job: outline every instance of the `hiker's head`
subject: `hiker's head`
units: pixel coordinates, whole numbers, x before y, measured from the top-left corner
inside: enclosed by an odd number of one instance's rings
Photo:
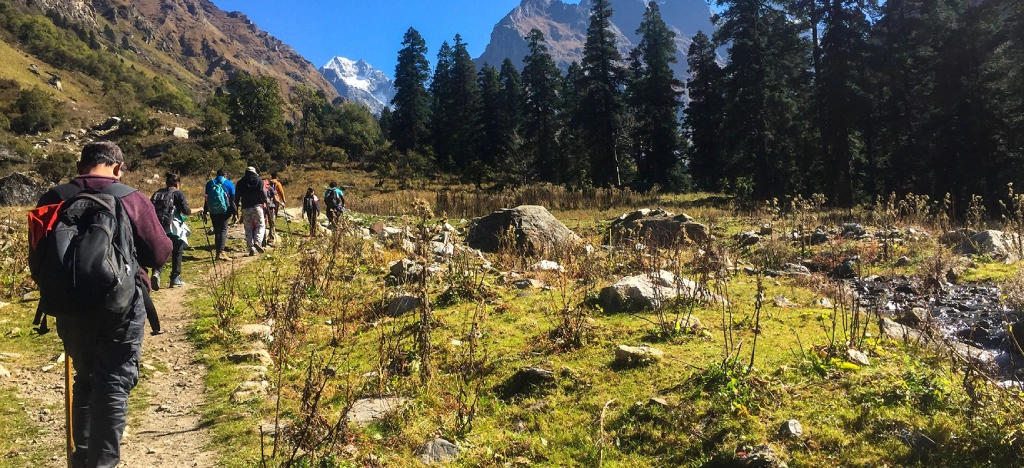
[[[248,166],[246,170],[246,175],[251,174],[255,176],[259,176],[258,172],[255,167],[251,166]]]
[[[171,187],[177,188],[180,184],[180,178],[178,175],[171,173],[165,173],[165,179],[166,187],[170,188]]]
[[[329,183],[329,187],[334,188],[336,188],[338,184],[334,181],[333,181]]]
[[[123,171],[124,157],[120,148],[112,142],[106,141],[100,141],[87,144],[83,149],[80,160],[77,165],[78,175],[100,175],[114,177],[120,179]]]
[[[272,179],[277,179],[278,177],[278,172],[274,171],[276,172],[271,172],[270,176],[271,176]]]
[[[226,177],[227,175],[227,173],[225,169],[222,168],[218,170],[216,175],[219,177]]]
[[[309,187],[306,192],[307,195],[310,195],[314,193],[314,189],[313,187]]]

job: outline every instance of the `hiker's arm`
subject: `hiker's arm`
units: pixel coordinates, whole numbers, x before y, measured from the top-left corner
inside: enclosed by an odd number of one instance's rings
[[[195,210],[191,209],[187,201],[187,198],[184,193],[179,190],[175,195],[176,208],[177,208],[179,212],[186,216],[194,214],[202,210]]]
[[[135,192],[122,199],[123,205],[133,224],[133,229],[135,236],[135,245],[140,266],[151,268],[158,268],[164,265],[170,256],[172,249],[172,243],[156,215],[155,209],[146,196],[139,192]]]

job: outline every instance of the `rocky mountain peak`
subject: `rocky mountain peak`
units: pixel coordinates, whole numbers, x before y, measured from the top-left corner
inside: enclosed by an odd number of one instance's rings
[[[354,61],[344,57],[337,56],[332,59],[320,69],[320,73],[332,84],[340,96],[365,105],[378,117],[385,107],[389,105],[395,94],[394,83],[385,73],[377,69],[362,59]]]

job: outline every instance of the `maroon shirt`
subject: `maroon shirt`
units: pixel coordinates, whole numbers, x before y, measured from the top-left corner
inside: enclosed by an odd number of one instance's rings
[[[138,262],[140,266],[150,268],[158,268],[164,265],[169,258],[172,251],[172,244],[157,216],[154,208],[148,197],[143,193],[136,191],[123,198],[121,203],[131,221]],[[83,175],[74,178],[70,181],[84,190],[100,191],[119,180],[113,177],[94,175]],[[48,190],[39,200],[37,206],[56,204],[61,202],[60,196],[52,190]],[[140,269],[139,277],[143,285],[149,286],[149,277]]]

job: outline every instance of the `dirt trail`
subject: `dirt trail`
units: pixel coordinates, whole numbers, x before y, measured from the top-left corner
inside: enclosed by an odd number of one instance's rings
[[[191,289],[215,278],[212,268],[203,279],[195,278],[184,287],[162,289],[153,293],[153,299],[159,314],[162,328],[168,332],[157,336],[147,336],[143,343],[142,360],[145,366],[152,366],[160,370],[149,370],[150,377],[142,382],[135,391],[145,392],[149,405],[144,414],[129,414],[129,421],[139,421],[139,426],[129,428],[128,436],[122,441],[122,466],[136,468],[205,467],[214,466],[216,457],[208,448],[211,438],[208,428],[201,426],[202,407],[205,402],[204,387],[206,368],[197,362],[196,349],[187,337],[187,330],[192,320],[192,315],[185,305]],[[232,263],[231,268],[241,268],[257,257],[238,257]]]

